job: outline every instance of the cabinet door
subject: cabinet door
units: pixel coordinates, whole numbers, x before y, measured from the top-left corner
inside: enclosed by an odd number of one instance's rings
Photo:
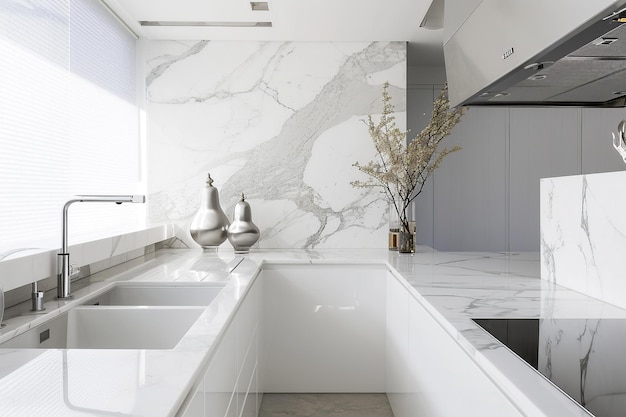
[[[249,416],[252,409],[256,411],[256,395],[257,389],[256,378],[254,377],[258,359],[258,325],[260,309],[260,298],[261,294],[260,287],[262,284],[258,278],[248,293],[237,314],[237,350],[238,376],[236,392],[239,415],[244,416],[244,410]]]
[[[204,408],[204,394],[202,390],[202,383],[201,386],[197,388],[192,399],[188,405],[186,409],[180,417],[205,417]]]
[[[253,404],[256,408],[256,381],[254,377],[254,373],[257,365],[257,353],[256,332],[254,332],[250,341],[248,350],[243,360],[237,383],[236,392],[238,407],[240,411],[240,415],[243,415],[243,410]]]
[[[387,311],[386,323],[387,327],[386,340],[386,393],[395,417],[408,417],[412,415],[407,407],[408,377],[406,370],[406,363],[408,363],[408,292],[393,275],[387,273],[386,301]]]
[[[231,323],[220,343],[214,356],[204,376],[204,385],[203,385],[205,405],[205,417],[221,417],[225,416],[228,409],[232,402],[236,408],[236,400],[232,401],[236,383],[237,373],[236,348],[236,334],[235,327]]]
[[[259,404],[257,404],[257,393],[255,392],[256,380],[256,366],[254,369],[247,388],[247,393],[240,416],[241,417],[257,417],[258,413]]]
[[[385,309],[384,302],[386,269],[382,266],[330,265],[281,265],[273,269],[263,269],[263,318],[262,327],[263,339],[261,365],[263,391],[280,393],[287,392],[383,392],[385,388]]]
[[[405,367],[408,374],[408,406],[411,416],[421,415],[442,417],[473,416],[489,417],[522,416],[498,388],[494,385],[455,341],[413,296],[409,296],[409,361]]]

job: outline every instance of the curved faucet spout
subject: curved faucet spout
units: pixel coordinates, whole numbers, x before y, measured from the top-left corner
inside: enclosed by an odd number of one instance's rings
[[[62,242],[61,251],[58,255],[58,267],[59,271],[57,283],[57,299],[72,299],[70,288],[71,274],[71,266],[69,260],[68,237],[68,209],[73,203],[80,202],[112,202],[117,204],[128,203],[145,203],[146,199],[145,195],[81,195],[66,202],[63,207],[62,226]]]

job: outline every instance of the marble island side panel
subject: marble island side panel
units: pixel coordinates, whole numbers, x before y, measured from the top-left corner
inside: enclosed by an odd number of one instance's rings
[[[541,277],[546,280],[622,307],[626,307],[626,285],[624,264],[623,260],[626,248],[626,171],[541,179]]]

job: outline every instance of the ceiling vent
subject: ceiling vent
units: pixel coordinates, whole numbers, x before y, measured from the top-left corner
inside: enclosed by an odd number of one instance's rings
[[[268,11],[269,9],[269,7],[268,2],[250,2],[251,10],[254,11]]]
[[[222,22],[214,21],[216,22],[208,21],[199,22],[187,21],[140,21],[140,26],[161,27],[214,27],[251,28],[249,27],[258,28],[263,28],[272,27],[272,22],[267,21],[261,22]]]

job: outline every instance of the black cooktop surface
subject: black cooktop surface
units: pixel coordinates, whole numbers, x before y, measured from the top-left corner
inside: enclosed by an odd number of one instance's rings
[[[626,319],[473,319],[476,323],[508,347],[520,357],[571,397],[596,417],[618,417],[626,416]]]

